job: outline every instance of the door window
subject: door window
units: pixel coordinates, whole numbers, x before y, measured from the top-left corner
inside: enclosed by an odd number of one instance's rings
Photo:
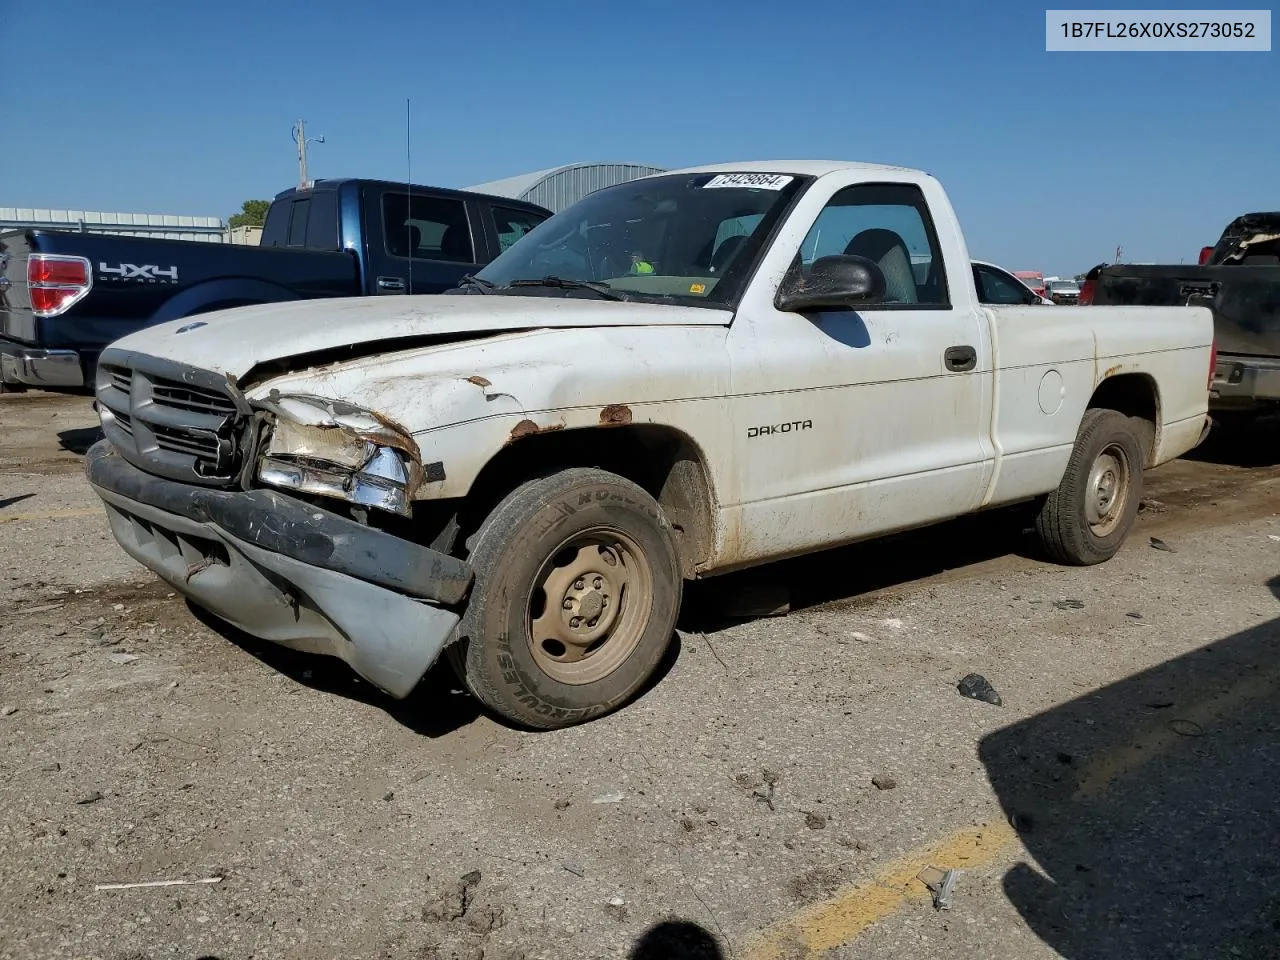
[[[800,261],[802,270],[820,257],[834,255],[855,255],[868,258],[878,265],[886,278],[885,302],[876,306],[914,306],[945,307],[950,303],[938,241],[922,191],[911,184],[859,184],[839,191],[822,210],[801,246]]]
[[[459,199],[389,192],[383,195],[382,202],[385,246],[387,253],[393,256],[467,263],[476,263],[465,203]]]
[[[500,254],[544,220],[546,216],[527,210],[495,206],[491,208],[496,227]]]

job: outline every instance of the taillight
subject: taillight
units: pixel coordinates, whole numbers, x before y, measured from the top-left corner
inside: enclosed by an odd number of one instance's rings
[[[1096,284],[1094,278],[1088,278],[1082,283],[1078,297],[1078,305],[1091,305],[1094,297]]]
[[[1216,345],[1216,336],[1212,339],[1211,346],[1209,368],[1208,388],[1212,390],[1213,381],[1216,369],[1217,350]]]
[[[83,257],[47,254],[31,254],[28,261],[27,277],[32,309],[37,317],[50,317],[63,313],[87,294],[92,286],[91,264]]]
[[[1213,252],[1215,248],[1212,246],[1201,247],[1198,261],[1199,265],[1206,265],[1212,257]]]

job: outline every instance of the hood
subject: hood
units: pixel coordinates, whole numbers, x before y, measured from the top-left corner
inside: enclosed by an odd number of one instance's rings
[[[313,300],[251,306],[188,317],[147,328],[116,341],[111,347],[167,359],[241,379],[260,364],[328,351],[395,341],[394,350],[437,339],[462,339],[494,333],[545,328],[667,326],[727,326],[733,316],[729,311],[710,308],[539,296],[475,295],[431,295],[427,296],[369,297]]]

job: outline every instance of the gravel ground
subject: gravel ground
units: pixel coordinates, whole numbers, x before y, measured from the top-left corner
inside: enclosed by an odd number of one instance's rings
[[[446,670],[435,670],[407,702],[388,701],[335,662],[274,649],[199,615],[115,546],[80,471],[80,455],[95,433],[87,400],[30,394],[0,400],[0,958],[504,958],[837,957],[841,958],[1280,957],[1280,877],[1273,770],[1279,761],[1280,445],[1266,432],[1166,467],[1149,477],[1149,506],[1122,555],[1097,569],[1062,569],[1035,560],[1014,516],[992,515],[697,587],[660,679],[633,705],[596,723],[548,734],[515,731],[481,713]],[[719,596],[789,588],[791,614],[750,621],[718,620]],[[963,868],[950,911],[935,911],[922,884],[900,875],[915,857]],[[1002,707],[960,697],[955,684],[977,671],[1001,692]],[[218,883],[98,890],[96,885],[212,878]],[[960,853],[971,833],[985,852],[966,861]]]

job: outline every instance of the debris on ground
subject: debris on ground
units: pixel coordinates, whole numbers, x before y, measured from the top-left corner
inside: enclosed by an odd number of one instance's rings
[[[1205,731],[1204,727],[1194,721],[1186,719],[1180,718],[1169,721],[1168,728],[1177,735],[1187,737],[1201,737],[1205,735]]]
[[[13,715],[18,712],[18,708],[10,705],[0,707],[0,716],[8,717]]]
[[[882,791],[895,789],[897,785],[896,779],[891,776],[885,775],[879,775],[872,778],[871,782],[873,786]]]
[[[14,612],[25,615],[32,615],[40,613],[48,612],[62,608],[66,602],[61,602],[49,603],[21,609]]]
[[[1144,499],[1140,502],[1139,509],[1141,512],[1162,513],[1166,511],[1167,507],[1163,502],[1155,499]]]
[[[763,789],[758,788],[753,790],[751,794],[752,798],[765,804],[770,811],[775,811],[774,800],[778,775],[766,769],[762,773]]]
[[[585,878],[585,868],[581,865],[575,862],[567,861],[562,864],[563,869],[572,874],[580,878]]]
[[[394,799],[395,795],[394,791],[388,790],[382,797],[383,802],[388,802]]]
[[[1034,820],[1030,815],[1018,812],[1014,812],[1010,816],[1008,821],[1011,827],[1020,834],[1026,834],[1031,832],[1034,828]]]
[[[124,883],[95,884],[95,891],[118,890],[141,888],[165,887],[183,885],[217,884],[221,882],[224,878],[220,876],[191,880],[166,880]]]
[[[481,871],[475,870],[464,875],[457,881],[442,892],[436,902],[422,910],[422,920],[438,922],[461,919],[465,917],[473,899],[472,891],[481,882]]]
[[[101,792],[96,790],[91,793],[74,802],[78,805],[87,805],[92,804],[104,799],[104,794]]]
[[[118,665],[126,665],[141,658],[137,655],[124,653],[116,653],[107,655],[107,659],[111,662]]]
[[[933,902],[935,909],[945,911],[951,908],[955,887],[961,872],[955,869],[945,869],[929,866],[920,871],[917,877],[933,894]]]
[[[898,618],[889,618],[882,621],[883,625],[887,628],[894,630],[898,630],[903,629],[904,624],[902,620]]]
[[[628,912],[624,900],[619,897],[613,897],[608,900],[605,905],[605,910],[606,914],[616,921],[621,922],[627,918]]]
[[[1143,614],[1139,612],[1134,611],[1126,613],[1126,617],[1136,620],[1143,620]]]
[[[570,801],[566,799],[561,799],[554,802],[554,809],[558,811],[562,811],[566,809],[570,806]]]
[[[828,822],[827,817],[813,812],[806,812],[805,819],[807,827],[812,830],[821,830],[825,828]]]
[[[1174,548],[1159,538],[1151,537],[1150,540],[1150,544],[1152,548],[1163,551],[1173,553],[1177,552]]]
[[[1060,610],[1077,609],[1082,609],[1086,606],[1083,601],[1076,599],[1063,599],[1053,603],[1054,607]]]
[[[621,792],[614,792],[601,795],[596,797],[592,800],[592,804],[610,804],[621,803],[626,799],[626,795]]]
[[[963,696],[968,698],[982,701],[997,706],[1002,706],[1002,699],[1000,695],[986,678],[975,672],[964,677],[957,685],[958,692]]]

